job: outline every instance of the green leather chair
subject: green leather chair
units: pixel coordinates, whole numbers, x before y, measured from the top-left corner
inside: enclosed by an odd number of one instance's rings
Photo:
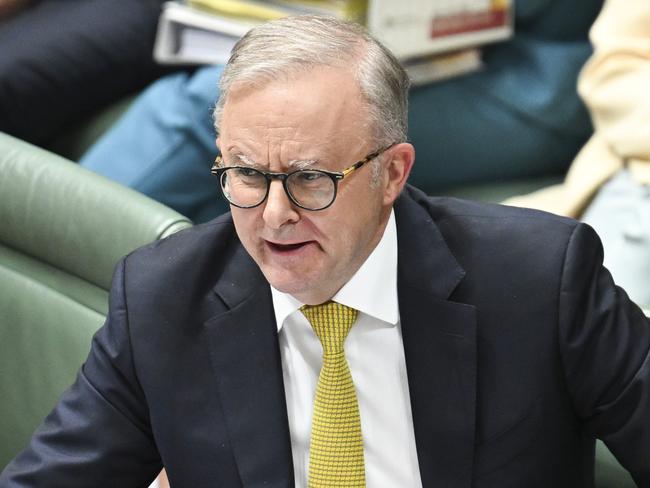
[[[26,444],[31,434],[74,378],[88,352],[91,338],[104,319],[113,268],[121,256],[143,245],[190,226],[191,222],[180,214],[138,193],[106,179],[51,153],[0,132],[0,471]]]
[[[634,488],[637,486],[632,479],[631,475],[625,470],[621,466],[613,455],[601,441],[597,441],[596,448],[596,460],[595,479],[597,488]]]

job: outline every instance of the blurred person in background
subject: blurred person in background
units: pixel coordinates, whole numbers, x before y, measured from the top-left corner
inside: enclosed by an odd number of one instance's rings
[[[152,51],[162,0],[0,0],[0,130],[37,145],[48,146],[69,131],[71,127],[98,110],[142,88],[169,70],[158,65],[152,60]]]
[[[604,261],[618,283],[624,286],[633,299],[649,313],[650,309],[650,3],[646,0],[608,0],[590,34],[596,51],[580,75],[579,91],[590,111],[596,131],[574,161],[564,183],[532,194],[506,201],[511,204],[537,208],[581,219],[594,227],[603,241],[605,250]]]

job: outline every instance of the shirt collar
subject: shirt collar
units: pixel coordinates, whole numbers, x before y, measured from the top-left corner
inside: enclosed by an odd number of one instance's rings
[[[397,293],[397,235],[396,224],[393,209],[389,219],[380,241],[366,260],[353,276],[335,295],[332,300],[355,309],[392,325],[398,324],[399,316]],[[299,309],[303,304],[291,295],[282,292],[271,286],[272,297],[277,327],[279,332],[286,318]]]

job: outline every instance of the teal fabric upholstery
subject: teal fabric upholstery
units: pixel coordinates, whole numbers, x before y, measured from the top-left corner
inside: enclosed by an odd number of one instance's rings
[[[112,271],[120,257],[138,247],[192,225],[189,220],[172,210],[134,191],[119,185],[46,151],[0,132],[0,470],[27,442],[32,432],[56,402],[57,398],[73,380],[89,349],[91,337],[104,320]]]

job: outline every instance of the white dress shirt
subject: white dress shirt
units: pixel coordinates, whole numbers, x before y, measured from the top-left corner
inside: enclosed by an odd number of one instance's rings
[[[369,488],[394,487],[420,488],[421,484],[415,441],[397,297],[397,234],[394,214],[392,213],[381,240],[368,258],[352,278],[332,299],[337,302],[358,310],[359,315],[346,340],[344,349],[358,396],[365,455],[366,484]],[[273,302],[278,329],[292,449],[296,488],[306,488],[309,468],[309,450],[313,401],[318,377],[322,363],[322,347],[309,323],[299,309],[303,305],[292,296],[271,288]]]

